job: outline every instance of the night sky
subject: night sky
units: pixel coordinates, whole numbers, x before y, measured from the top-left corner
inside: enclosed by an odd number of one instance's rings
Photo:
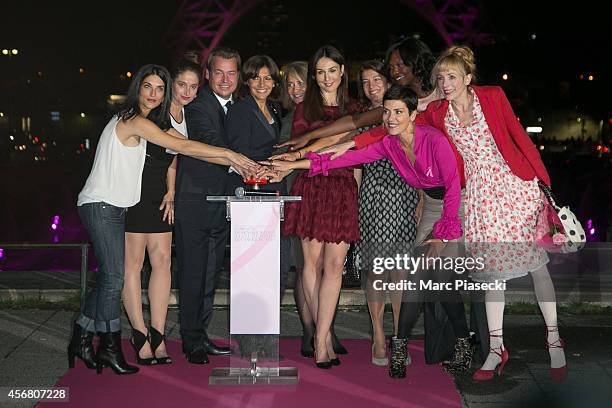
[[[102,2],[56,2],[10,1],[3,4],[3,18],[0,27],[0,48],[18,48],[21,53],[8,64],[5,57],[0,64],[0,87],[15,76],[35,76],[40,70],[49,81],[63,81],[75,74],[82,67],[96,78],[103,76],[116,76],[123,72],[136,70],[140,65],[152,62],[170,65],[171,57],[162,40],[179,5],[179,1],[154,2],[138,0],[120,2],[111,0]],[[575,81],[580,73],[595,75],[592,88],[600,91],[591,93],[597,104],[609,104],[610,79],[606,77],[612,70],[609,54],[612,30],[606,13],[599,2],[572,4],[532,1],[471,1],[480,6],[482,31],[492,34],[492,44],[475,48],[482,79],[489,83],[497,83],[502,72],[509,72],[512,77],[553,84],[560,80]],[[381,0],[375,2],[353,1],[283,1],[288,19],[278,25],[264,24],[262,18],[278,0],[270,0],[243,17],[227,34],[222,43],[238,48],[244,58],[256,53],[268,53],[280,63],[295,59],[307,59],[316,48],[326,42],[337,44],[345,50],[348,60],[380,56],[386,47],[397,38],[418,32],[434,51],[441,51],[444,45],[429,24],[399,1]],[[265,30],[283,33],[263,47],[256,44],[262,38],[254,33]],[[531,40],[531,34],[536,34],[536,40]]]
[[[124,74],[148,63],[171,64],[171,51],[165,48],[163,39],[181,2],[175,1],[113,0],[80,2],[9,0],[2,3],[0,26],[0,48],[19,49],[19,54],[10,59],[0,54],[0,112],[8,112],[0,121],[0,164],[6,173],[0,182],[3,191],[11,192],[13,213],[0,205],[1,240],[16,241],[49,241],[49,216],[60,213],[75,232],[82,233],[74,209],[75,198],[89,171],[94,150],[82,151],[87,138],[94,144],[110,113],[106,101],[109,94],[125,92],[129,83]],[[570,6],[560,2],[495,0],[471,3],[479,5],[481,30],[491,35],[492,43],[475,48],[481,84],[502,84],[517,113],[525,124],[543,115],[545,123],[573,123],[585,113],[591,123],[603,121],[605,134],[612,135],[612,105],[610,101],[612,64],[609,44],[612,39],[610,16],[601,2],[574,2]],[[268,0],[245,16],[228,32],[221,44],[239,49],[244,59],[256,53],[267,53],[280,64],[294,59],[308,59],[314,50],[329,41],[344,49],[348,62],[382,56],[387,46],[399,38],[417,33],[436,53],[446,47],[430,25],[398,0],[354,1],[305,0],[281,2],[287,19],[274,23],[264,20],[282,0]],[[557,156],[549,156],[548,167],[559,186],[568,188],[555,191],[563,203],[579,204],[583,191],[606,185],[610,170],[597,170],[608,162],[590,156],[559,162]],[[9,118],[16,117],[13,123],[17,128],[24,116],[32,116],[33,134],[50,143],[57,141],[57,146],[49,151],[49,167],[42,171],[33,166],[36,150],[29,148],[27,154],[14,151],[17,144],[33,146],[23,131],[14,132],[15,140],[8,140]],[[15,224],[17,210],[28,215],[29,225]],[[61,112],[62,122],[51,122],[49,112]],[[599,212],[593,205],[603,200],[593,199],[587,208],[590,215]],[[63,240],[84,240],[87,236],[64,236]],[[579,80],[579,75],[594,75],[594,81]],[[556,111],[565,112],[564,122],[554,115]],[[503,82],[501,76],[505,71],[511,78]],[[31,200],[34,193],[41,198]]]

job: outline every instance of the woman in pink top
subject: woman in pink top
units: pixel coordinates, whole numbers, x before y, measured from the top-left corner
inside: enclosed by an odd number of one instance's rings
[[[428,244],[427,256],[456,256],[458,248],[455,241],[462,236],[461,222],[459,215],[461,197],[460,180],[453,151],[448,141],[441,132],[430,126],[414,125],[418,97],[409,87],[396,85],[392,87],[385,93],[383,119],[388,135],[380,141],[360,150],[348,152],[333,160],[326,154],[307,153],[306,160],[291,162],[274,161],[272,165],[282,172],[298,169],[310,169],[309,176],[320,174],[326,175],[330,169],[348,167],[385,158],[389,160],[406,183],[425,192],[425,204],[417,232],[416,245]],[[454,271],[437,270],[434,276],[427,276],[428,270],[419,270],[408,277],[417,283],[417,290],[406,290],[400,313],[398,334],[393,339],[391,364],[389,370],[390,376],[397,378],[405,377],[405,368],[407,340],[419,316],[419,307],[424,298],[425,291],[418,290],[418,281],[430,279],[440,282],[450,282],[454,277]],[[443,305],[449,317],[458,340],[468,342],[469,334],[462,300],[458,291],[444,291]],[[471,350],[464,357],[466,369],[471,359]]]

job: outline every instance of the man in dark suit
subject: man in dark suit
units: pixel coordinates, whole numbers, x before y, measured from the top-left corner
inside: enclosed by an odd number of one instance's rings
[[[227,195],[228,167],[200,161],[186,156],[179,156],[175,201],[175,237],[179,268],[179,312],[183,350],[191,364],[205,364],[209,362],[208,355],[222,355],[231,353],[229,348],[220,347],[212,343],[208,337],[207,330],[212,314],[214,293],[217,275],[222,265],[225,248],[229,234],[229,225],[225,217],[225,206],[218,203],[207,203],[206,195]],[[241,61],[238,52],[220,46],[209,54],[205,74],[208,84],[201,89],[197,98],[185,108],[188,138],[220,147],[228,147],[225,125],[225,116],[238,86]]]

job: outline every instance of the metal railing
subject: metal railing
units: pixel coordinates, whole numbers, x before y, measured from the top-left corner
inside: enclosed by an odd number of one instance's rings
[[[23,250],[32,249],[74,249],[79,248],[81,252],[80,273],[80,305],[83,306],[87,289],[88,256],[89,243],[70,243],[62,244],[40,243],[0,243],[0,248],[7,249],[19,249]]]

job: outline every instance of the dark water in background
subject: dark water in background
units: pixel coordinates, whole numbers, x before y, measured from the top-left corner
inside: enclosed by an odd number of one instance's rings
[[[0,187],[1,191],[0,210],[0,243],[73,243],[88,242],[88,235],[80,221],[76,209],[76,198],[87,176],[89,163],[77,163],[67,167],[22,167],[0,168]],[[0,270],[78,270],[80,266],[80,249],[37,249],[29,250],[3,249],[0,260]],[[96,267],[94,257],[90,255],[90,267]],[[57,215],[56,229],[51,228]]]
[[[88,242],[88,235],[81,223],[76,210],[76,199],[89,172],[91,162],[83,161],[64,166],[28,167],[12,168],[0,167],[0,243],[73,243]],[[553,190],[560,205],[570,205],[583,224],[590,241],[606,241],[606,230],[612,229],[612,181],[610,166],[599,159],[591,157],[570,158],[558,156],[543,157],[553,181]],[[80,266],[80,251],[75,249],[23,250],[3,249],[0,253],[0,270],[78,270]],[[596,232],[591,236],[586,225],[589,219]],[[90,267],[95,268],[95,258],[90,250]],[[60,216],[56,229],[51,229],[55,216]]]

